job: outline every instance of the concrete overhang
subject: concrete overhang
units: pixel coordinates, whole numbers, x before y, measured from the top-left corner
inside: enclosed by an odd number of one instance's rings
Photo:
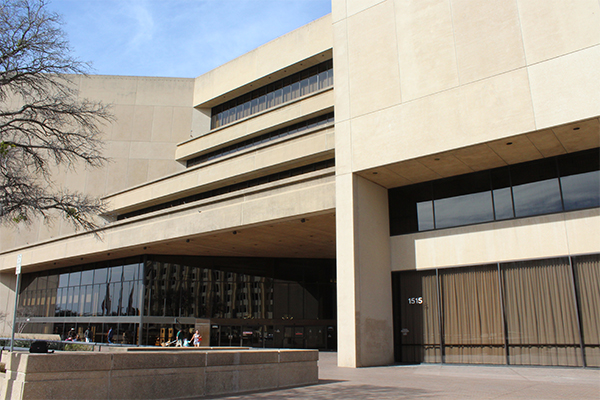
[[[386,188],[393,188],[453,176],[510,165],[600,147],[600,119],[596,117],[551,128],[526,133],[475,145],[368,169],[355,173]]]
[[[89,232],[83,232],[14,249],[0,254],[0,272],[14,270],[17,255],[22,254],[24,273],[103,261],[133,256],[156,254],[169,255],[251,257],[314,258],[335,258],[335,177],[333,168],[315,172],[311,180],[301,177],[294,177],[274,185],[253,188],[241,193],[231,193],[215,199],[208,199],[112,223],[99,232],[100,238]]]

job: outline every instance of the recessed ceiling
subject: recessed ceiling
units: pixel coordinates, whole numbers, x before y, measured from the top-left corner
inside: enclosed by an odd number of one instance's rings
[[[336,254],[335,214],[333,210],[329,213],[313,215],[306,215],[256,226],[201,235],[184,237],[174,240],[151,243],[125,249],[114,250],[37,265],[27,266],[27,272],[64,267],[146,254],[198,256],[258,257],[281,258],[317,258],[334,259]]]
[[[395,163],[358,172],[359,175],[384,187],[391,188],[453,176],[549,157],[600,147],[600,118],[595,118],[568,124],[553,128],[536,131],[450,151]]]

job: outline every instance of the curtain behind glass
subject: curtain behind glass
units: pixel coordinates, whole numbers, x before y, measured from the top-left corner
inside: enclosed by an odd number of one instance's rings
[[[448,363],[506,364],[501,303],[499,291],[497,265],[481,267],[463,268],[459,270],[446,270],[441,273],[441,282],[443,317],[444,347],[444,361]]]
[[[432,362],[441,362],[441,355],[437,287],[437,281],[435,271],[421,271],[399,272],[396,284],[397,291],[394,295],[396,306],[400,313],[400,324],[396,326],[396,334],[401,348],[401,354],[400,361],[409,363]]]
[[[503,266],[504,286],[504,294],[509,346],[509,362],[513,365],[547,365],[582,366],[582,361],[570,267],[567,259],[550,259],[506,264]]]
[[[579,300],[581,324],[583,329],[584,348],[587,366],[600,367],[600,261],[600,255],[574,257],[573,262],[577,279],[577,285],[579,292]]]

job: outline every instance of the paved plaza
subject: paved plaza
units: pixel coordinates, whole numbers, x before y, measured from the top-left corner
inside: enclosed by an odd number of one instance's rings
[[[330,399],[513,399],[600,399],[600,370],[593,369],[541,367],[524,367],[448,365],[430,364],[426,365],[377,367],[354,369],[337,367],[337,353],[320,353],[319,372],[320,384],[306,387],[240,395],[213,397],[223,399],[309,399],[313,400]]]

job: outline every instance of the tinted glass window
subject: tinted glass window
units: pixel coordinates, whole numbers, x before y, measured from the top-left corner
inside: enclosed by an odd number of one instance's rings
[[[567,155],[558,158],[561,186],[565,210],[570,210],[587,208],[600,206],[600,171],[597,170],[600,163],[600,159],[598,149],[595,149],[574,155]]]
[[[493,212],[489,178],[489,174],[485,172],[447,179],[433,185],[434,189],[434,196],[435,226],[437,229],[489,221],[493,220]]]
[[[562,204],[556,168],[555,159],[545,159],[526,163],[510,167],[513,186],[513,193],[516,217],[520,217],[544,214],[562,211]]]
[[[600,207],[600,158],[598,148],[562,156],[539,160],[456,177],[402,187],[389,190],[390,224],[390,233],[394,235],[490,221],[532,216],[595,207]]]
[[[496,220],[500,220],[513,218],[514,214],[512,198],[512,191],[510,185],[509,169],[507,168],[499,168],[491,171],[491,177],[493,192],[494,211]]]
[[[432,190],[431,183],[423,183],[389,190],[389,196],[390,230],[392,235],[414,232],[433,229],[433,213]]]

